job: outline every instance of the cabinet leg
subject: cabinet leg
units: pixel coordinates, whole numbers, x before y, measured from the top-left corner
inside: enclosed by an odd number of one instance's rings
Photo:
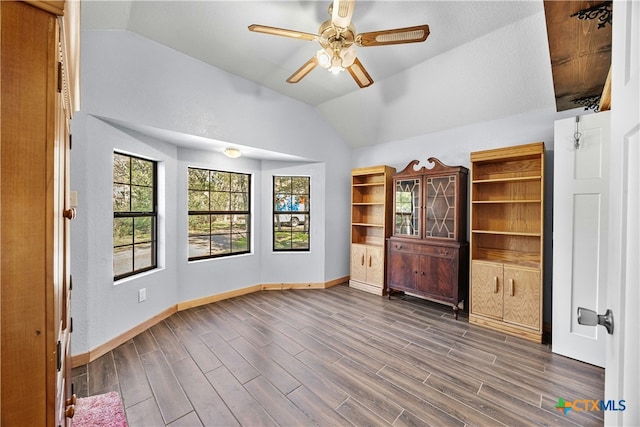
[[[388,299],[391,299],[391,295],[395,293],[396,294],[404,295],[404,291],[395,290],[388,288],[387,291]]]

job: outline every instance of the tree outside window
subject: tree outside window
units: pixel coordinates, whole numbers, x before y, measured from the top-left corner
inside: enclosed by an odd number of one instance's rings
[[[310,247],[309,231],[310,225],[310,177],[296,176],[273,176],[273,251],[309,251]]]
[[[246,174],[195,168],[188,168],[188,218],[189,260],[194,260],[241,254],[250,252],[251,222],[250,204],[251,196],[251,176]]]
[[[157,162],[119,153],[114,153],[113,174],[113,209],[114,213],[113,232],[113,258],[114,280],[119,279],[153,269],[157,267],[157,173]]]

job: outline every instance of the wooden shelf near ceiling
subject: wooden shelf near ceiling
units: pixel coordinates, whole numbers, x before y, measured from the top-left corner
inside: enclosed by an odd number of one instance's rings
[[[587,107],[600,104],[601,98],[607,98],[605,85],[611,64],[611,43],[612,26],[610,22],[602,24],[601,18],[610,17],[612,1],[565,1],[545,0],[544,5],[557,111],[562,111],[580,107]],[[609,106],[601,104],[601,110],[610,108],[610,97]],[[580,15],[580,12],[589,10],[593,13]],[[590,18],[580,18],[588,15]]]

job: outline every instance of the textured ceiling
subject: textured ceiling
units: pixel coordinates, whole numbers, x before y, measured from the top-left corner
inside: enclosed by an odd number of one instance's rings
[[[229,72],[315,107],[351,146],[358,147],[404,139],[449,128],[554,106],[553,89],[542,1],[357,1],[353,21],[357,33],[428,24],[431,34],[424,43],[358,48],[358,57],[375,82],[372,86],[361,90],[347,72],[335,76],[318,67],[296,85],[284,81],[319,49],[317,43],[250,32],[246,28],[252,23],[316,33],[320,23],[328,18],[329,1],[85,1],[82,8],[82,29],[87,30],[125,30],[133,32]]]

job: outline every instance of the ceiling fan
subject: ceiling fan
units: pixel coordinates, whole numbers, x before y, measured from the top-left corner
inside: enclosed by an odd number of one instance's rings
[[[333,0],[328,11],[331,18],[321,24],[317,35],[315,34],[280,28],[253,24],[248,27],[250,31],[310,41],[318,41],[321,47],[314,56],[288,78],[286,82],[297,83],[318,65],[323,67],[335,74],[347,70],[361,88],[369,86],[374,82],[371,77],[356,56],[356,46],[363,47],[422,42],[429,36],[429,26],[425,25],[356,34],[355,29],[351,22],[355,6],[355,0]]]

